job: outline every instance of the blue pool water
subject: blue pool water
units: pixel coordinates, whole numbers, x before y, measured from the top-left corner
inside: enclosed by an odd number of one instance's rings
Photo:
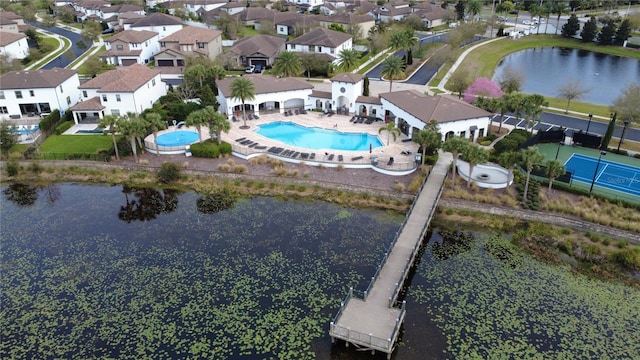
[[[198,133],[194,131],[184,130],[180,130],[178,131],[174,131],[158,135],[157,138],[157,145],[170,147],[186,145],[194,143],[198,141]]]
[[[378,137],[364,133],[347,133],[334,130],[317,128],[309,128],[290,122],[285,122],[279,121],[258,126],[257,133],[268,138],[279,141],[288,145],[298,147],[317,150],[322,149],[359,151],[369,150],[369,147],[375,148],[384,146]]]

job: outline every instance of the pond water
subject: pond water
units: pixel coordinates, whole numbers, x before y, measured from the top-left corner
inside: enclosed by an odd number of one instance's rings
[[[256,197],[227,202],[189,192],[118,187],[61,184],[44,186],[15,185],[2,187],[0,268],[2,277],[0,292],[0,358],[126,358],[305,359],[383,359],[385,355],[348,350],[341,344],[332,346],[327,334],[329,323],[350,286],[364,290],[403,218],[383,211],[349,209],[326,203]],[[640,293],[633,288],[573,276],[564,268],[545,265],[515,251],[501,260],[485,249],[509,248],[497,239],[444,237],[434,232],[423,253],[406,296],[408,313],[396,359],[453,358],[468,356],[525,358],[537,353],[546,358],[570,357],[578,352],[592,358],[631,358],[640,352],[637,335],[640,331]]]
[[[521,72],[525,76],[522,92],[529,93],[535,93],[551,97],[559,97],[558,92],[559,88],[570,80],[578,80],[583,88],[591,89],[579,101],[610,106],[629,84],[640,82],[640,60],[631,58],[610,55],[577,49],[551,47],[527,49],[513,53],[505,57],[496,68],[493,79],[499,79],[505,68],[510,67]]]

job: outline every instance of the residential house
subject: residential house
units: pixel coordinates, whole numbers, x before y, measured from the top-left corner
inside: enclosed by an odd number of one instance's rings
[[[130,29],[130,26],[140,20],[146,17],[146,15],[141,15],[135,12],[127,12],[123,13],[120,13],[115,20],[104,20],[108,23],[109,27],[117,31],[121,31],[125,29]]]
[[[29,54],[29,48],[27,40],[27,36],[23,33],[16,33],[10,32],[0,31],[0,55],[6,56],[7,60],[16,59],[22,59],[26,58]]]
[[[145,64],[152,60],[153,56],[160,51],[159,42],[159,36],[157,32],[142,30],[126,30],[116,34],[105,41],[106,51],[99,56],[110,65],[127,66],[134,64]]]
[[[235,16],[243,26],[252,26],[259,31],[260,25],[260,21],[269,21],[273,26],[274,17],[276,12],[274,10],[268,9],[261,7],[248,7],[243,11],[236,15]]]
[[[286,49],[289,51],[307,53],[325,54],[330,55],[334,62],[335,62],[343,50],[352,48],[352,35],[331,30],[324,28],[317,28],[309,32],[286,43]]]
[[[425,24],[427,28],[431,28],[436,27],[442,25],[446,23],[446,19],[452,17],[452,11],[450,10],[444,9],[437,5],[432,4],[425,2],[423,3],[417,3],[413,8],[413,12],[408,16],[418,16]]]
[[[254,99],[245,101],[246,108],[255,114],[273,112],[278,112],[282,113],[288,109],[300,109],[304,108],[308,98],[312,91],[313,85],[306,81],[294,78],[278,78],[270,75],[253,74],[243,76],[254,84]],[[239,116],[242,110],[242,100],[232,97],[231,92],[231,84],[235,78],[225,78],[216,82],[218,89],[217,101],[220,105],[219,112],[227,115],[231,118],[233,116]]]
[[[106,115],[120,116],[129,113],[139,114],[152,106],[154,102],[167,93],[167,88],[160,78],[160,71],[140,64],[136,64],[120,68],[101,74],[79,86],[83,101],[77,104],[71,108],[76,123],[86,122],[91,123],[97,122]]]
[[[25,116],[33,116],[44,113],[49,113],[53,110],[58,109],[63,113],[80,99],[79,82],[77,71],[68,69],[56,68],[49,70],[12,71],[0,76],[0,119],[13,119]]]
[[[6,11],[0,11],[0,31],[5,32],[17,33],[23,31],[25,26],[26,26],[22,17],[12,12]]]
[[[366,14],[362,15],[355,14],[351,13],[346,13],[344,14],[336,14],[324,17],[320,17],[320,25],[324,27],[328,27],[333,23],[341,25],[346,29],[349,29],[350,26],[358,26],[361,31],[361,38],[365,38],[369,33],[370,29],[375,28],[375,19],[371,16]]]
[[[268,66],[272,66],[278,54],[285,49],[285,44],[286,40],[284,38],[276,36],[259,34],[249,37],[242,38],[235,42],[236,43],[225,52],[233,54],[236,58],[236,65],[261,65],[264,69]]]
[[[314,9],[319,8],[324,2],[324,0],[291,0],[291,3],[293,3],[299,7],[310,11]]]
[[[305,15],[294,12],[275,12],[273,22],[276,28],[276,32],[278,35],[289,36],[294,36],[302,34],[313,28],[318,27],[318,17],[314,15]]]
[[[371,12],[377,21],[389,22],[402,20],[409,15],[413,11],[409,4],[410,3],[398,2],[392,3],[386,3]]]
[[[130,4],[123,4],[121,5],[117,5],[105,6],[100,9],[98,14],[102,20],[106,21],[110,19],[117,19],[120,14],[131,12],[140,15],[145,15],[145,12],[143,8],[139,6]]]
[[[226,4],[229,0],[175,0],[167,3],[166,6],[170,9],[179,6],[184,7],[187,12],[193,14],[197,14],[199,10],[206,11],[210,11],[221,7]]]
[[[101,13],[101,9],[111,4],[105,2],[101,0],[79,0],[72,3],[73,8],[77,12],[76,17],[78,21],[83,22],[89,19],[102,19],[100,15]]]
[[[143,30],[152,31],[158,33],[160,38],[166,37],[182,29],[183,27],[183,22],[181,18],[161,13],[153,13],[128,26],[125,25],[124,30]]]
[[[217,30],[189,26],[178,31],[167,37],[160,39],[160,52],[155,55],[156,67],[183,67],[187,57],[204,56],[214,60],[222,51],[222,32]]]

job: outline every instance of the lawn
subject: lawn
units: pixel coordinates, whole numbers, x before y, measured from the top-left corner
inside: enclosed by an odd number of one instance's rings
[[[40,150],[41,153],[52,153],[97,154],[101,151],[110,151],[113,147],[112,137],[108,135],[52,135],[41,145]]]

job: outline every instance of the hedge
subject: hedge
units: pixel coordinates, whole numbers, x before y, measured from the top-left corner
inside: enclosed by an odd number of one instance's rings
[[[192,144],[190,147],[191,152],[194,157],[211,158],[217,158],[222,155],[231,153],[232,149],[231,145],[224,142],[219,145],[214,141],[210,140],[206,140],[205,142]]]
[[[66,131],[72,127],[73,127],[75,123],[72,121],[66,121],[56,127],[55,132],[56,135],[61,135]]]

